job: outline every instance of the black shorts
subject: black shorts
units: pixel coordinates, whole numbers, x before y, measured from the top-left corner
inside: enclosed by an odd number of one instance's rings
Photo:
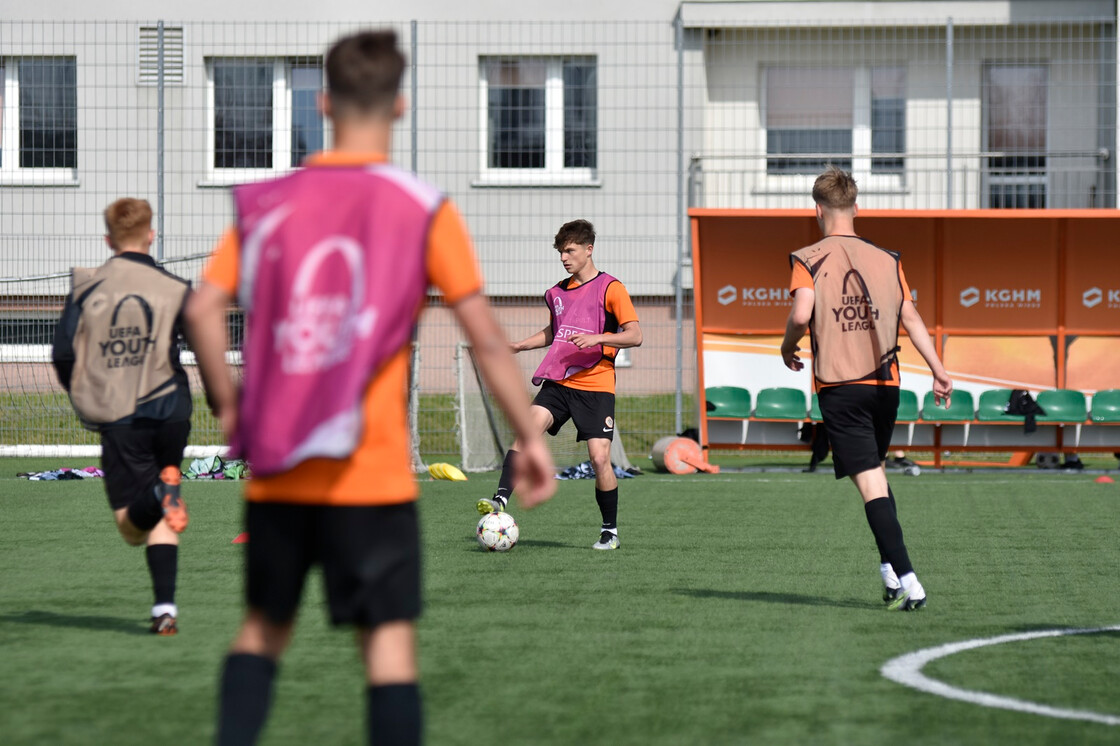
[[[577,429],[577,442],[598,438],[602,438],[613,441],[615,426],[614,416],[615,402],[615,395],[611,393],[579,390],[564,386],[552,381],[545,381],[532,403],[546,409],[552,414],[553,424],[548,430],[549,434],[555,436],[570,418]]]
[[[312,564],[322,564],[331,622],[369,628],[391,621],[416,619],[420,613],[420,549],[416,502],[379,506],[333,506],[251,502],[247,504],[245,527],[248,532],[246,597],[249,606],[263,611],[271,622],[281,625],[295,619],[306,576]]]
[[[880,467],[887,454],[893,433],[899,402],[899,388],[894,386],[882,386],[862,384],[849,384],[823,388],[818,393],[819,406],[832,449],[835,474],[838,479]]]
[[[108,500],[113,510],[125,508],[150,491],[159,480],[159,473],[163,467],[172,465],[180,469],[191,428],[189,420],[138,424],[107,428],[101,432],[102,457],[101,463]]]

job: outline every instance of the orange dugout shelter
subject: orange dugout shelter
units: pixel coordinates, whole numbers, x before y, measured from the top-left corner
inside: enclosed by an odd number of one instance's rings
[[[964,450],[1120,450],[1120,426],[1082,433],[1082,426],[1118,424],[1094,416],[1093,397],[1100,391],[1102,407],[1120,384],[1120,210],[865,210],[856,219],[860,236],[899,253],[916,304],[961,397],[975,405],[969,418],[938,424],[939,413],[923,406],[932,381],[921,358],[903,335],[900,356],[903,390],[912,392],[918,404],[908,427],[897,428],[898,447]],[[789,310],[790,253],[820,239],[819,227],[811,210],[690,209],[702,446],[722,448],[802,448],[796,428],[815,417],[809,369],[796,374],[782,366],[779,348]],[[981,400],[989,406],[1007,389],[1025,389],[1059,407],[1056,392],[1070,390],[1086,396],[1079,420],[1077,406],[1059,422],[1042,421],[1038,436],[1023,434],[1022,419],[982,420]],[[732,391],[739,399],[733,411],[719,403]],[[780,388],[786,408],[769,406]],[[745,416],[742,392],[749,394],[749,416]],[[1063,401],[1076,402],[1072,392]]]

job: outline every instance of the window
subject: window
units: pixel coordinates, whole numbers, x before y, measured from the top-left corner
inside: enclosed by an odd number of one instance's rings
[[[482,123],[482,184],[594,184],[597,165],[597,66],[594,58],[503,58],[482,58],[480,66]]]
[[[318,59],[216,59],[208,62],[211,123],[208,163],[210,173],[220,184],[266,177],[298,166],[304,157],[324,147],[324,119],[317,109],[316,95],[322,88],[322,64]]]
[[[1047,168],[1047,67],[1040,65],[1019,65],[989,64],[984,67],[984,91],[987,195],[989,208],[1046,208]]]
[[[77,114],[76,59],[72,57],[31,57],[0,59],[0,146],[0,179],[9,183],[63,183],[75,181],[77,165]]]
[[[817,175],[831,164],[852,172],[859,178],[870,174],[901,175],[904,171],[906,123],[905,68],[897,66],[865,68],[839,67],[775,67],[764,69],[766,172],[771,175]]]

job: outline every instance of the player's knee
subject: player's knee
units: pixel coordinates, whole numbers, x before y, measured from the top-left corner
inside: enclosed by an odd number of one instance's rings
[[[118,525],[118,529],[123,539],[128,545],[136,547],[146,544],[146,532],[142,532],[130,525]]]

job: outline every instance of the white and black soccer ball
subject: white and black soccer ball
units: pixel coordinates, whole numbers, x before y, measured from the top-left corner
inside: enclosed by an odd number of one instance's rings
[[[482,517],[478,523],[476,533],[479,543],[489,551],[503,552],[512,549],[517,543],[519,536],[519,528],[513,517],[508,512],[492,512]]]

